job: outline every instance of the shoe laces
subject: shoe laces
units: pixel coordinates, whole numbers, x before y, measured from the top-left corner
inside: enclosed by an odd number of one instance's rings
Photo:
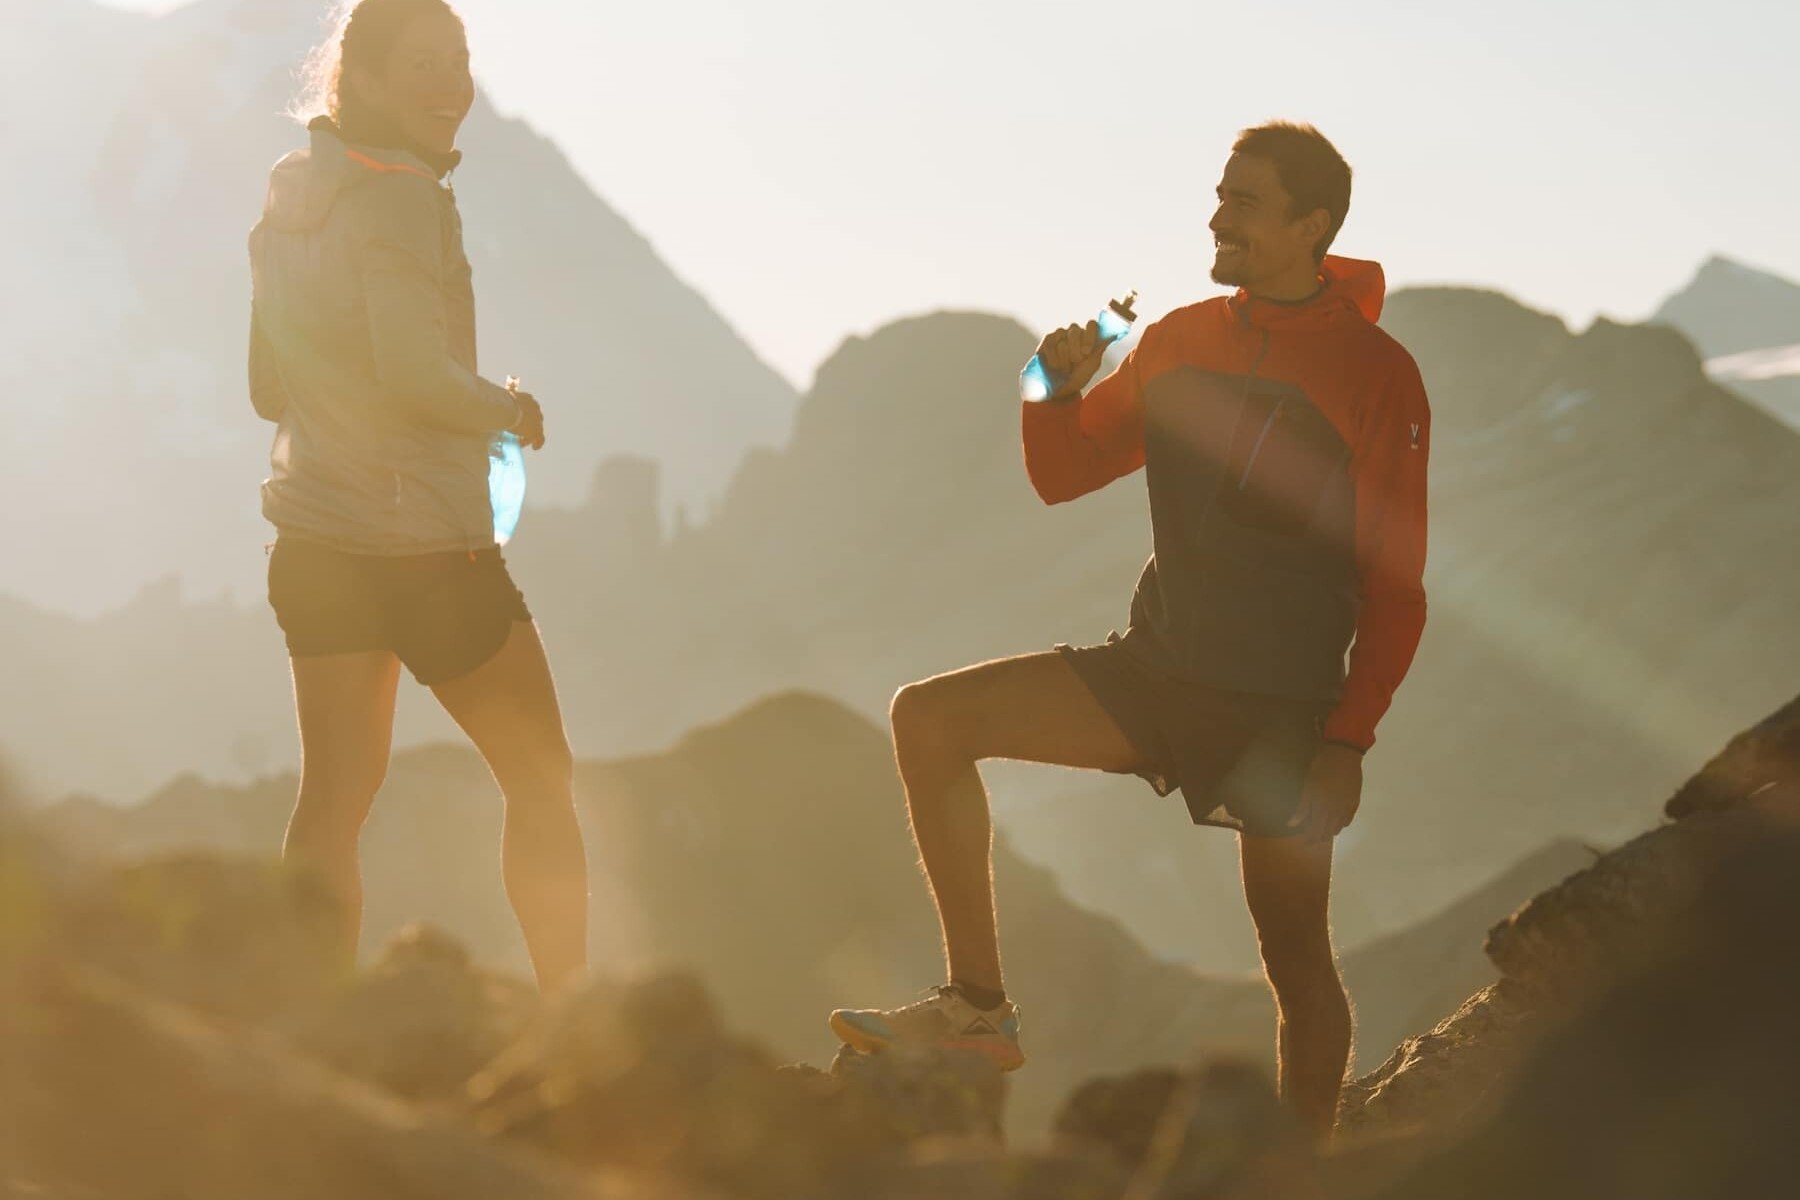
[[[919,999],[895,1011],[900,1012],[910,1012],[934,1006],[941,999],[953,998],[966,999],[953,984],[939,984],[924,990]]]

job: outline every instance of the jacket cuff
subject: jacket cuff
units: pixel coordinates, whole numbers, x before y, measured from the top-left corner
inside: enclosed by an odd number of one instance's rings
[[[1365,754],[1376,741],[1373,729],[1363,727],[1363,723],[1356,720],[1340,708],[1327,717],[1322,732],[1324,741],[1345,746]]]

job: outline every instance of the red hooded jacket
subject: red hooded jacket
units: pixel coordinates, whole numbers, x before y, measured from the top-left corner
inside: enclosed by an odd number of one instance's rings
[[[1238,294],[1182,308],[1150,326],[1116,370],[1076,401],[1025,404],[1023,419],[1024,462],[1033,485],[1047,504],[1071,500],[1144,467],[1147,475],[1155,551],[1140,580],[1124,645],[1150,667],[1175,678],[1230,690],[1334,701],[1324,737],[1366,750],[1412,660],[1425,622],[1426,484],[1431,412],[1412,356],[1377,325],[1386,287],[1379,264],[1327,257],[1319,294],[1290,305]]]

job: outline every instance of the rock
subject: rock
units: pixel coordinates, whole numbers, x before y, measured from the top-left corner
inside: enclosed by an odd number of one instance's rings
[[[1702,812],[1639,836],[1530,902],[1488,934],[1486,952],[1505,978],[1540,1004],[1563,1008],[1574,1007],[1644,962],[1675,936],[1693,909],[1702,883],[1718,864],[1765,837],[1769,820],[1781,813],[1790,821],[1800,818],[1800,796],[1791,801],[1773,789],[1726,810]]]
[[[1072,1095],[1054,1122],[1057,1142],[1071,1151],[1102,1150],[1132,1175],[1132,1197],[1278,1198],[1312,1196],[1318,1192],[1317,1169],[1307,1137],[1277,1099],[1273,1087],[1260,1068],[1232,1060],[1218,1060],[1186,1072],[1160,1068],[1088,1083]]]
[[[947,1153],[925,1153],[881,1173],[856,1195],[867,1200],[1117,1200],[1128,1193],[1130,1175],[1112,1159],[1098,1154],[1059,1150],[1002,1153],[996,1150],[978,1151],[963,1147]]]
[[[484,1133],[526,1142],[583,1165],[674,1173],[745,1197],[815,1196],[897,1147],[882,1121],[864,1119],[839,1101],[840,1084],[819,1072],[780,1071],[765,1049],[726,1033],[706,991],[689,975],[668,975],[637,983],[597,982],[551,1007],[517,1044],[470,1082],[469,1115]]]
[[[1053,1124],[1053,1136],[1060,1142],[1103,1149],[1124,1166],[1135,1168],[1146,1158],[1156,1134],[1158,1124],[1181,1081],[1181,1073],[1172,1067],[1141,1070],[1125,1077],[1098,1078],[1081,1086],[1065,1101]]]
[[[1783,800],[1800,806],[1800,696],[1731,741],[1724,750],[1669,800],[1664,808],[1669,817],[1679,820],[1699,813],[1724,811],[1748,799]]]
[[[1352,1136],[1410,1134],[1426,1130],[1439,1137],[1476,1119],[1495,1102],[1511,1079],[1531,1037],[1542,1025],[1514,985],[1504,981],[1483,989],[1428,1034],[1406,1040],[1381,1067],[1347,1085],[1340,1105],[1339,1132]]]
[[[368,971],[322,1003],[285,1015],[277,1025],[299,1048],[337,1069],[413,1101],[448,1102],[456,1100],[469,1080],[517,1040],[539,1007],[535,990],[521,980],[474,967],[461,943],[430,926],[412,925],[395,937]]]
[[[185,1200],[310,1200],[392,1200],[396,1198],[545,1200],[646,1195],[628,1184],[581,1178],[505,1146],[486,1142],[470,1128],[432,1118],[294,1054],[281,1040],[256,1031],[230,1031],[90,968],[63,966],[37,978],[23,1006],[0,1029],[8,1086],[0,1089],[0,1129],[5,1131],[4,1183],[12,1195],[181,1197]]]
[[[1643,834],[1530,901],[1487,935],[1486,952],[1503,974],[1502,982],[1479,993],[1427,1036],[1407,1040],[1381,1068],[1348,1086],[1339,1128],[1355,1136],[1423,1132],[1436,1139],[1460,1135],[1505,1097],[1541,1038],[1584,1013],[1628,979],[1644,977],[1679,947],[1720,936],[1717,930],[1702,934],[1710,910],[1705,896],[1723,875],[1787,830],[1800,828],[1800,704],[1799,698],[1734,740],[1670,800],[1668,811],[1679,820]]]
[[[839,1084],[839,1104],[853,1104],[866,1113],[876,1114],[885,1126],[885,1136],[897,1145],[934,1137],[997,1142],[1001,1141],[1007,1088],[1005,1076],[989,1058],[973,1052],[900,1049],[865,1055],[847,1046],[841,1047],[832,1064],[829,1076]]]
[[[1793,1016],[1800,1007],[1800,833],[1783,821],[1770,821],[1761,837],[1721,861],[1702,883],[1691,918],[1655,961],[1616,983],[1534,1047],[1495,1117],[1460,1143],[1440,1152],[1401,1182],[1376,1194],[1377,1200],[1730,1200],[1793,1195],[1800,1175],[1800,1151],[1793,1136],[1800,1123],[1800,1029]]]
[[[71,900],[57,922],[61,952],[153,994],[214,1016],[250,1022],[265,1021],[286,1007],[319,1001],[345,977],[339,950],[339,916],[332,897],[314,877],[274,861],[197,852],[171,854],[113,869]]]

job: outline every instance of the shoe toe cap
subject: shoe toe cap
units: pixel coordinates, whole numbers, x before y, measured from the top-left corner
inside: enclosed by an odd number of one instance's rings
[[[837,1010],[832,1015],[833,1024],[849,1028],[867,1036],[884,1039],[892,1039],[895,1035],[893,1029],[884,1021],[879,1013],[866,1010]]]

